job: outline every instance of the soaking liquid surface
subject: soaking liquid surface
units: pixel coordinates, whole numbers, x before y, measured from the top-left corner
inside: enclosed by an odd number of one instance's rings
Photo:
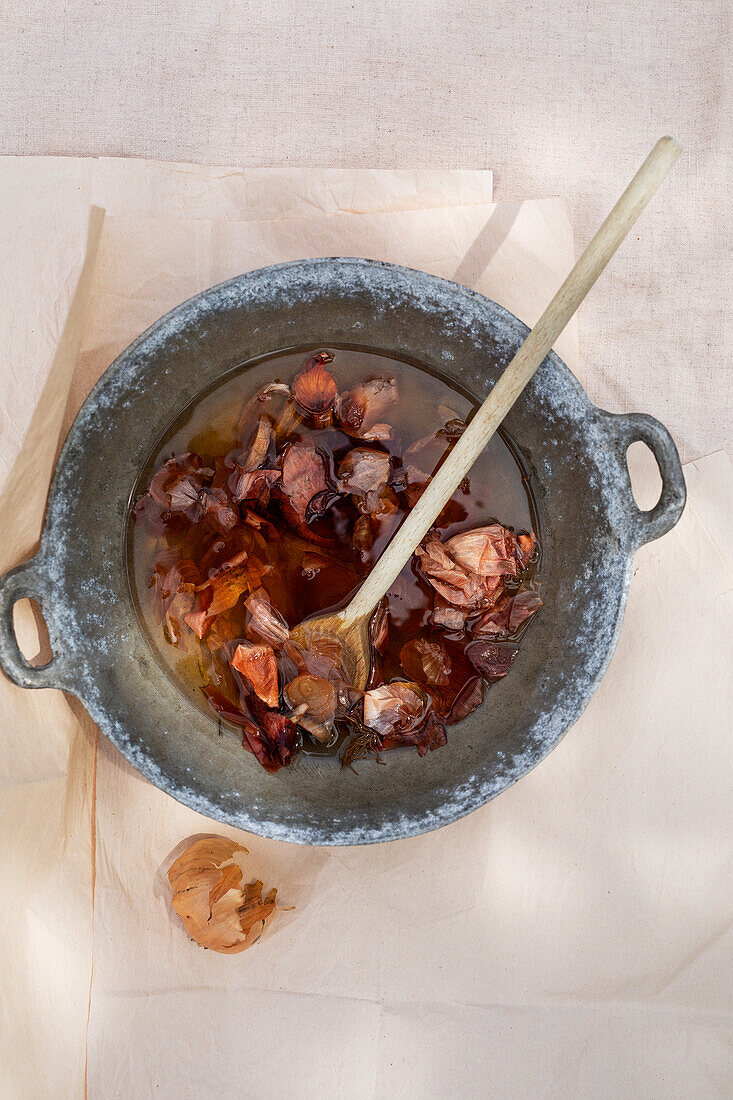
[[[335,471],[343,457],[356,446],[375,446],[390,453],[399,509],[380,523],[370,549],[355,549],[350,538],[357,512],[348,496],[308,522],[316,541],[301,537],[282,524],[275,566],[262,582],[271,600],[291,627],[312,615],[346,606],[410,509],[406,493],[399,490],[404,453],[411,444],[437,433],[453,420],[469,420],[478,403],[440,377],[415,364],[385,354],[327,344],[336,355],[329,368],[342,392],[365,378],[395,378],[400,398],[386,413],[394,438],[375,443],[350,437],[335,426],[317,430],[304,421],[296,424],[288,439],[295,442],[311,439]],[[152,473],[172,455],[190,452],[200,455],[206,468],[237,447],[237,426],[245,404],[264,386],[274,382],[291,383],[312,348],[298,348],[244,364],[195,397],[172,424],[144,467],[132,500],[147,488]],[[521,463],[516,447],[504,431],[495,434],[442,514],[437,530],[442,540],[472,528],[497,522],[519,533],[533,531],[540,536],[530,476]],[[149,585],[161,541],[130,520],[127,531],[128,572],[136,610],[153,651],[170,680],[216,724],[201,688],[209,683],[233,700],[238,699],[232,676],[212,662],[209,652],[193,633],[184,630],[177,645],[169,643],[156,612]],[[463,642],[429,623],[435,593],[410,562],[387,593],[389,631],[381,658],[380,682],[406,678],[399,659],[402,646],[417,635],[442,641],[457,672],[467,667]],[[420,465],[428,479],[450,448],[449,437],[438,437],[409,462]],[[305,752],[336,754],[340,742],[325,749],[311,743],[303,746]],[[242,640],[245,635],[245,610],[241,608]],[[537,553],[529,575],[537,570]]]

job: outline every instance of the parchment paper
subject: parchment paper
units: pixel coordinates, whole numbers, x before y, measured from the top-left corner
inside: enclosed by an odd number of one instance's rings
[[[115,1088],[193,1096],[217,1088],[234,1097],[272,1089],[281,1096],[407,1096],[570,1095],[599,1091],[613,1066],[613,1095],[686,1095],[724,1072],[728,1002],[730,777],[715,764],[729,750],[724,697],[709,686],[728,683],[726,648],[660,646],[685,621],[703,616],[712,638],[725,639],[728,621],[721,601],[730,584],[720,553],[728,544],[722,534],[713,546],[698,513],[722,510],[731,472],[722,455],[699,464],[695,499],[674,535],[640,553],[623,641],[611,670],[581,723],[539,769],[491,806],[437,834],[372,849],[305,850],[249,837],[253,869],[298,908],[237,969],[191,945],[171,918],[161,868],[182,837],[212,830],[212,824],[149,787],[102,739],[98,767],[98,878],[89,1067],[93,1095]],[[311,254],[372,254],[466,280],[531,322],[572,262],[572,239],[563,202],[548,202],[396,215],[338,216],[284,226],[198,224],[184,234],[164,222],[107,221],[76,380],[83,380],[77,399],[132,334],[186,294],[248,266]],[[651,463],[640,461],[641,494],[659,481]],[[572,365],[578,357],[572,330],[557,348]],[[223,1084],[216,1069],[221,1050],[228,1050],[232,1077]],[[112,1040],[123,1020],[131,1038],[127,1048]],[[693,571],[696,583],[680,595],[680,579]],[[148,888],[153,878],[159,894],[153,907]]]
[[[4,1024],[0,1030],[0,1093],[9,1096],[53,1095],[58,1084],[78,1096],[83,1083],[86,1027],[92,958],[92,872],[94,860],[92,810],[96,731],[76,703],[72,709],[58,691],[23,692],[0,676],[0,840],[3,898],[0,908],[0,1002]],[[13,271],[3,264],[3,316],[2,454],[9,472],[0,502],[0,569],[3,573],[32,551],[40,530],[57,441],[75,364],[102,222],[101,212],[88,206],[70,217],[63,249],[47,256],[44,245],[61,210],[39,203],[38,221],[29,218],[20,193],[9,187],[0,211],[2,239],[12,244]],[[16,607],[16,632],[27,655],[38,653],[39,637],[26,600]],[[24,439],[15,434],[11,408],[32,410],[26,399],[37,374],[42,374],[40,403],[33,413]]]
[[[540,767],[486,808],[434,834],[382,846],[333,850],[302,849],[246,835],[253,871],[296,906],[258,947],[237,960],[201,951],[171,919],[163,875],[171,850],[185,837],[212,831],[241,836],[178,805],[143,781],[102,737],[99,748],[96,931],[89,1063],[91,1095],[200,1096],[215,1091],[224,1096],[446,1097],[723,1097],[730,1082],[731,899],[730,640],[730,562],[723,561],[719,518],[733,487],[730,460],[720,453],[689,467],[691,500],[676,532],[638,554],[622,639],[608,673],[582,719]],[[704,627],[705,643],[679,635],[681,622]]]
[[[510,1096],[724,1096],[730,1091],[731,742],[726,698],[730,695],[730,534],[723,529],[733,479],[728,458],[720,453],[687,467],[691,502],[675,532],[639,552],[620,648],[583,718],[541,766],[490,806],[436,834],[383,846],[337,850],[304,849],[243,835],[203,819],[151,787],[101,737],[97,765],[96,901],[88,1066],[90,1097],[187,1096],[366,1097]],[[572,240],[564,204],[548,201],[470,211],[318,217],[283,226],[155,223],[109,218],[104,227],[76,377],[66,415],[71,415],[92,381],[137,331],[187,294],[245,268],[298,255],[360,252],[431,269],[473,283],[530,322],[572,261]],[[160,869],[182,837],[211,830],[236,835],[251,849],[253,870],[298,909],[280,916],[271,936],[241,957],[219,957],[195,947],[171,919]],[[17,1095],[76,1095],[78,1069],[46,1032],[64,1032],[71,1047],[84,1028],[72,1028],[62,1010],[50,1022],[37,1001],[24,1013],[15,1060],[16,1079],[32,1085]],[[42,1017],[42,1051],[57,1050],[66,1088],[23,1044],[38,1013]],[[25,822],[42,871],[46,854],[36,812]],[[62,916],[54,951],[70,957],[74,934]],[[657,474],[640,459],[641,493],[652,494]],[[37,941],[28,936],[23,947],[36,973],[40,971]],[[559,351],[572,367],[577,356],[573,332]],[[42,746],[38,729],[28,720],[25,732]]]
[[[3,358],[0,367],[0,571],[4,572],[33,552],[39,536],[48,484],[60,441],[105,208],[123,214],[185,219],[207,217],[246,219],[319,215],[333,209],[395,209],[491,200],[491,172],[291,170],[252,171],[139,161],[60,158],[0,158],[0,237],[5,245],[0,272],[4,308],[0,313]],[[3,741],[0,756],[0,844],[4,905],[0,906],[0,1095],[21,1097],[78,1096],[84,1091],[86,1034],[92,957],[94,858],[94,779],[97,731],[77,702],[54,691],[22,691],[0,677],[0,725]],[[28,656],[44,649],[26,600],[16,605],[16,632]]]

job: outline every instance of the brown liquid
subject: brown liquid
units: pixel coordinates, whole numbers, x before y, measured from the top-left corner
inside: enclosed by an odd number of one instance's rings
[[[312,545],[282,527],[283,545],[278,549],[277,568],[262,581],[271,599],[291,626],[316,613],[346,605],[410,508],[404,493],[399,492],[400,511],[384,520],[370,550],[356,552],[350,540],[357,511],[349,498],[342,499],[309,526],[329,546]],[[244,405],[261,387],[273,381],[291,382],[311,348],[272,355],[231,372],[213,387],[196,396],[170,428],[146,465],[132,499],[147,489],[152,472],[173,454],[196,452],[207,466],[236,447],[237,424]],[[382,445],[395,456],[395,476],[399,476],[400,456],[410,444],[439,430],[448,420],[469,418],[477,403],[437,376],[416,365],[373,352],[330,345],[337,355],[329,366],[341,392],[361,380],[373,377],[395,377],[399,388],[399,400],[386,414],[397,438]],[[438,528],[443,540],[465,530],[496,521],[518,532],[540,532],[528,474],[521,465],[515,447],[503,432],[495,435],[454,497],[448,521]],[[128,529],[129,575],[136,607],[150,644],[164,669],[176,686],[216,723],[200,687],[210,682],[235,701],[237,697],[231,674],[212,664],[210,654],[192,633],[184,630],[179,646],[169,645],[154,611],[148,585],[162,541],[130,521]],[[381,663],[380,682],[404,677],[399,655],[403,645],[419,633],[444,643],[456,671],[469,669],[462,641],[428,624],[434,592],[409,564],[388,592],[389,632]],[[318,431],[300,423],[290,439],[312,438],[316,446],[331,455],[336,465],[350,449],[363,444],[334,428]],[[422,453],[418,460],[434,469],[450,445],[446,440]],[[241,635],[244,639],[244,614],[241,610]],[[306,744],[306,751],[324,751]],[[325,750],[335,754],[338,745]]]

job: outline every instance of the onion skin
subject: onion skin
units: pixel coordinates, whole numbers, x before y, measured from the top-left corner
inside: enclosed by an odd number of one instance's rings
[[[246,848],[224,837],[209,837],[192,843],[171,865],[167,875],[173,891],[172,905],[181,918],[190,937],[198,944],[217,953],[232,954],[244,951],[258,940],[278,909],[276,902],[277,889],[273,888],[263,898],[261,881],[257,879],[243,886],[243,872],[235,856],[249,854]]]

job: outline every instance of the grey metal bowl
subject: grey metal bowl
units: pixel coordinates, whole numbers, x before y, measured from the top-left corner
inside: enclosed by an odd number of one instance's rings
[[[277,350],[307,345],[356,344],[416,359],[482,400],[525,336],[528,328],[499,305],[464,287],[417,271],[361,259],[316,259],[274,266],[240,276],[187,301],[156,323],[115,360],[84,404],[66,440],[51,487],[41,545],[37,555],[0,579],[0,666],[21,687],[59,687],[79,696],[98,725],[134,766],[159,787],[204,814],[266,836],[307,844],[369,843],[413,835],[449,823],[493,798],[537,764],[579,717],[608,664],[618,637],[635,548],[666,533],[678,520],[685,503],[685,485],[676,448],[666,429],[649,415],[613,415],[592,405],[572,373],[551,353],[505,423],[532,473],[542,520],[544,609],[526,636],[510,677],[491,688],[482,707],[449,733],[449,746],[422,759],[409,749],[389,754],[387,767],[364,761],[357,776],[329,758],[306,757],[274,776],[264,772],[234,734],[219,735],[216,724],[191,703],[163,673],[139,625],[126,577],[125,532],[128,503],[142,466],[172,420],[197,392],[243,362]],[[12,627],[13,604],[23,596],[38,599],[46,619],[55,656],[46,666],[30,667],[19,651]],[[642,439],[656,456],[664,486],[653,510],[641,513],[634,502],[625,457],[629,444]]]

